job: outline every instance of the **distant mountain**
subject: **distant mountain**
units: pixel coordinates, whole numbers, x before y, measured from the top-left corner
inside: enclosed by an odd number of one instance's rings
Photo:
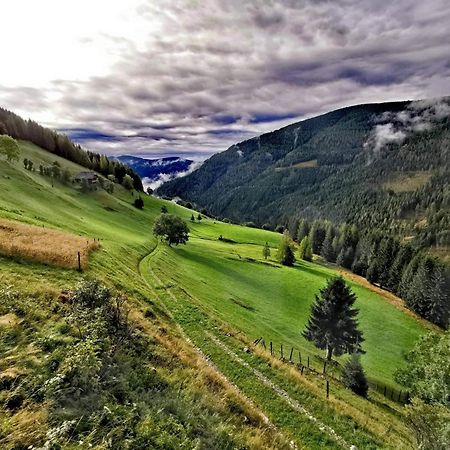
[[[147,159],[129,155],[122,155],[114,158],[133,169],[142,179],[143,183],[146,187],[150,186],[154,189],[164,182],[183,175],[189,172],[193,165],[194,161],[178,157],[166,157],[158,159]]]
[[[269,226],[288,225],[291,229],[298,218],[314,219],[323,218],[338,222],[352,222],[364,228],[378,227],[410,239],[416,238],[421,244],[450,247],[450,98],[430,100],[359,105],[341,109],[297,123],[234,145],[227,150],[211,157],[197,170],[183,178],[167,182],[158,189],[158,194],[180,197],[208,210],[214,215],[242,222],[251,221]]]

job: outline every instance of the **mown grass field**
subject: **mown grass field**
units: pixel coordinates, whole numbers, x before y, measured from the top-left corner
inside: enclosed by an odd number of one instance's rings
[[[90,239],[100,239],[100,248],[92,254],[84,274],[36,263],[0,257],[0,283],[31,289],[45,284],[53,290],[73,285],[84,276],[95,277],[126,291],[155,310],[172,316],[195,345],[212,358],[213,363],[268,415],[272,421],[305,448],[332,448],[336,445],[316,427],[313,431],[308,420],[301,421],[296,411],[287,411],[284,402],[269,394],[249,372],[238,366],[210,337],[211,333],[219,339],[224,338],[224,330],[228,328],[231,336],[225,343],[237,353],[244,343],[262,337],[278,346],[282,342],[287,350],[291,346],[309,355],[320,353],[299,335],[306,322],[314,295],[336,271],[315,263],[299,262],[292,268],[281,267],[274,262],[275,249],[280,239],[276,233],[218,222],[207,218],[194,223],[190,221],[192,211],[169,202],[146,196],[144,209],[140,211],[132,206],[133,196],[118,185],[113,196],[102,190],[86,194],[81,193],[76,187],[54,182],[36,172],[26,171],[20,162],[12,166],[0,161],[0,217],[50,229],[58,229]],[[339,431],[348,441],[358,443],[364,448],[408,448],[408,434],[401,419],[401,408],[374,394],[371,401],[360,399],[338,385],[333,388],[333,400],[328,404],[324,397],[321,381],[304,379],[300,383],[296,375],[274,364],[267,368],[266,355],[247,361],[281,385],[299,401],[308,404],[316,416]],[[365,337],[363,363],[370,377],[388,384],[393,384],[392,373],[403,364],[402,356],[427,329],[423,323],[403,313],[372,291],[355,283],[350,283],[358,297],[357,305],[360,309],[360,325]],[[157,241],[151,234],[152,225],[163,204],[187,221],[192,232],[188,245],[171,248]],[[56,160],[74,175],[83,168],[39,149],[31,144],[21,142],[22,158],[32,159],[36,168],[40,162],[50,164]],[[261,252],[265,241],[271,246],[272,256],[267,262],[263,260]],[[218,241],[220,235],[235,242]]]

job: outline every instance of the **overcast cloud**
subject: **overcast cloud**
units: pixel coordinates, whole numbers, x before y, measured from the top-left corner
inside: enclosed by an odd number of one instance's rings
[[[450,3],[446,0],[401,0],[393,1],[354,0],[316,1],[170,0],[90,1],[14,0],[2,9],[2,69],[0,73],[0,105],[65,132],[87,148],[110,154],[177,155],[202,158],[244,139],[335,108],[358,103],[436,97],[450,94]]]

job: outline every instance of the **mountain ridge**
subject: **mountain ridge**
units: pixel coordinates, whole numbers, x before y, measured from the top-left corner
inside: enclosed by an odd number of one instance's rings
[[[428,245],[448,244],[449,237],[439,235],[449,223],[448,186],[450,127],[450,97],[437,99],[353,105],[310,118],[236,144],[210,158],[198,169],[186,177],[167,182],[158,189],[157,194],[182,198],[208,210],[214,215],[241,222],[250,221],[273,228],[279,225],[287,226],[293,220],[300,218],[323,218],[338,222],[352,222],[364,228],[379,226],[403,237],[412,235]],[[401,178],[409,174],[417,183],[404,193],[401,189]],[[426,228],[419,230],[414,227],[422,220],[426,220]],[[410,220],[416,209],[418,218]],[[433,222],[445,221],[436,228]],[[441,208],[440,217],[436,218],[436,211]]]

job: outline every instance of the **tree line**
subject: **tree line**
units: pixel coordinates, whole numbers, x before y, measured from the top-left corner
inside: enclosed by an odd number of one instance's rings
[[[85,150],[79,145],[72,142],[67,135],[62,134],[46,128],[31,120],[25,120],[14,113],[0,107],[0,135],[8,135],[14,138],[29,141],[42,148],[54,154],[76,163],[91,170],[95,171],[107,177],[112,174],[120,184],[126,175],[132,178],[134,190],[143,191],[142,183],[140,178],[134,170],[119,161],[115,161],[104,155]]]
[[[310,260],[313,252],[321,256],[327,261],[338,265],[350,270],[356,274],[365,277],[368,281],[394,293],[404,299],[408,307],[424,318],[444,328],[448,328],[450,304],[450,272],[447,266],[437,258],[415,246],[384,233],[377,229],[362,232],[354,225],[344,224],[337,226],[328,221],[318,220],[311,222],[304,220],[299,220],[295,227],[294,239],[300,243],[299,254],[302,259]],[[286,247],[286,234],[282,241]]]

